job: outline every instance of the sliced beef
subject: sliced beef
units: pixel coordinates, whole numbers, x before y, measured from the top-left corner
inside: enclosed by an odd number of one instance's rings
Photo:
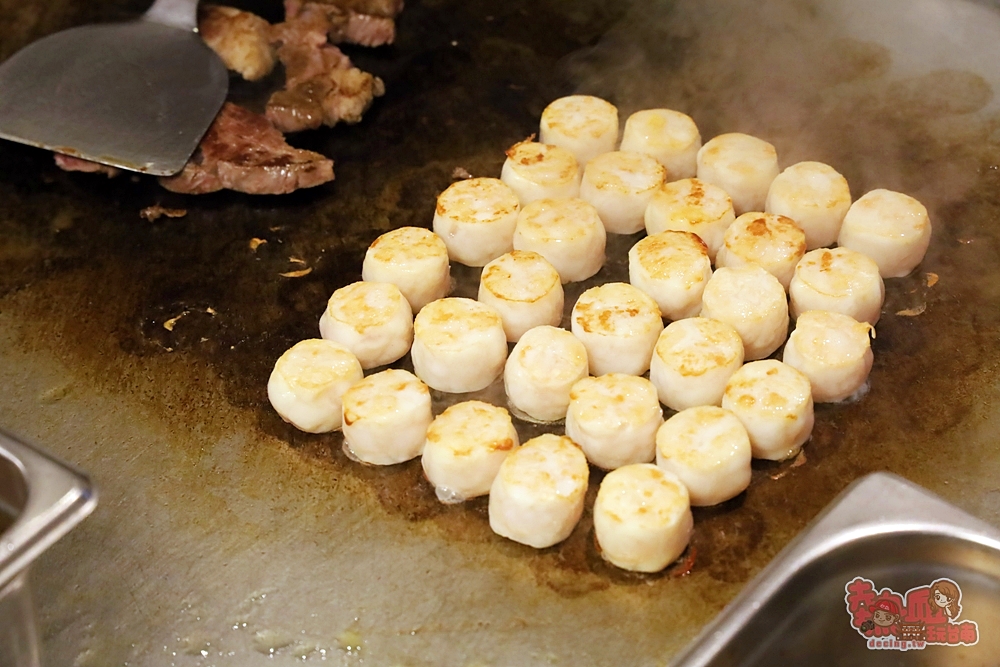
[[[57,166],[66,171],[76,171],[90,173],[104,173],[110,178],[117,176],[122,172],[118,168],[87,160],[59,153],[54,153],[54,159]]]
[[[373,7],[377,12],[363,11],[347,6],[356,3],[334,2],[327,0],[285,0],[286,23],[302,20],[315,21],[317,16],[321,16],[325,19],[327,36],[332,43],[346,42],[366,46],[377,46],[394,43],[395,38],[394,13],[389,13],[393,6],[388,3],[381,7]]]
[[[321,125],[333,126],[340,122],[351,124],[358,123],[375,98],[384,94],[384,85],[380,78],[352,67],[334,69],[301,83],[293,88],[275,92],[268,101],[266,108],[266,116],[279,129],[285,133],[317,128]]]
[[[230,7],[209,5],[201,8],[199,15],[199,32],[203,39],[220,57],[228,69],[236,71],[246,80],[254,81],[262,78],[271,72],[276,62],[276,55],[271,44],[270,24],[262,18],[253,14]]]
[[[273,94],[266,107],[267,118],[282,132],[293,132],[316,128],[323,125],[333,126],[340,122],[358,123],[375,98],[384,94],[384,84],[379,78],[355,68],[348,57],[328,42],[331,26],[329,8],[340,11],[335,5],[287,0],[288,20],[273,27],[272,38],[277,45],[277,53],[286,70],[286,88]]]
[[[403,0],[319,0],[325,4],[335,5],[340,9],[357,13],[389,18],[394,18],[402,11],[404,4]],[[286,10],[288,4],[297,1],[302,2],[306,0],[286,0]]]
[[[251,194],[285,194],[301,188],[312,187],[334,179],[332,160],[314,152],[292,148],[286,143],[282,134],[264,117],[227,102],[203,138],[195,154],[179,175],[159,179],[165,189],[180,193],[201,194],[223,189],[229,189]]]

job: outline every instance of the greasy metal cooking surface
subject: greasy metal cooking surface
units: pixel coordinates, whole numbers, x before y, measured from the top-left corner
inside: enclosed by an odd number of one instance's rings
[[[994,525],[1000,525],[997,368],[1000,361],[1000,128],[996,48],[1000,19],[979,5],[929,0],[905,4],[787,0],[738,12],[733,2],[661,2],[632,9],[618,3],[413,0],[401,16],[397,46],[351,56],[386,80],[388,92],[360,126],[320,132],[294,140],[335,157],[336,182],[284,198],[170,195],[145,178],[137,182],[58,172],[46,154],[9,144],[0,148],[0,421],[90,472],[103,496],[96,513],[37,562],[32,580],[49,665],[292,665],[306,659],[351,665],[604,664],[665,662],[846,484],[867,471],[888,469],[917,482]],[[273,361],[290,343],[315,334],[318,317],[331,290],[359,278],[364,248],[381,232],[403,224],[429,225],[435,197],[458,165],[483,176],[498,174],[503,148],[533,131],[544,103],[574,89],[609,95],[625,113],[654,102],[693,114],[707,138],[721,131],[752,131],[776,143],[784,165],[806,158],[829,161],[849,178],[855,196],[877,186],[897,187],[925,201],[934,220],[934,241],[921,271],[937,273],[940,282],[929,288],[921,275],[889,282],[886,312],[878,327],[871,392],[857,405],[821,406],[802,467],[757,465],[749,492],[719,508],[696,511],[694,571],[688,576],[631,576],[604,565],[594,551],[589,519],[562,545],[539,553],[492,536],[481,501],[468,508],[442,507],[420,480],[419,462],[377,471],[348,463],[335,436],[305,436],[285,426],[267,406],[264,386]],[[1,57],[32,38],[77,23],[136,15],[143,3],[0,2]],[[154,203],[189,209],[188,217],[144,222],[137,211]],[[475,274],[455,267],[463,291]],[[307,267],[313,272],[297,279],[278,275]],[[893,314],[926,307],[916,318]],[[618,239],[618,257],[633,239]]]

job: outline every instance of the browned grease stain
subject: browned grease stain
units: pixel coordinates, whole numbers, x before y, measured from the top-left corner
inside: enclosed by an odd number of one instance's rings
[[[532,29],[514,17],[500,17],[478,46],[456,51],[440,40],[417,46],[402,32],[398,49],[411,55],[404,65],[380,55],[357,57],[386,79],[391,95],[360,125],[300,138],[305,147],[319,148],[339,160],[336,183],[281,198],[249,198],[224,192],[194,199],[161,191],[149,179],[134,183],[58,173],[45,153],[10,145],[0,152],[0,303],[23,323],[22,347],[47,352],[72,365],[79,384],[129,396],[178,429],[201,428],[190,449],[177,454],[193,468],[209,459],[196,442],[227,435],[227,425],[214,417],[221,402],[254,418],[261,440],[242,455],[245,467],[285,449],[294,455],[284,478],[262,488],[257,480],[223,480],[250,496],[304,483],[318,518],[331,502],[374,502],[381,510],[435,530],[458,545],[485,545],[528,563],[538,581],[568,598],[629,584],[651,596],[663,594],[677,570],[647,576],[624,572],[603,562],[594,543],[591,509],[602,474],[593,470],[584,517],[566,542],[540,552],[497,538],[489,529],[485,498],[450,507],[438,502],[417,461],[382,469],[357,465],[342,453],[340,435],[307,435],[283,423],[267,404],[264,387],[273,362],[291,343],[316,335],[316,322],[332,289],[358,279],[365,247],[380,233],[402,225],[429,225],[436,195],[447,186],[457,163],[477,173],[499,174],[503,148],[535,126],[540,109],[567,87],[548,75],[556,59],[584,43],[572,35]],[[920,293],[928,309],[917,319],[891,315],[909,303],[921,277],[887,281],[886,315],[879,323],[871,392],[856,405],[820,405],[806,464],[775,481],[769,477],[786,464],[755,463],[751,489],[717,508],[695,509],[693,573],[733,584],[751,577],[848,482],[871,470],[892,469],[920,483],[934,483],[936,470],[973,465],[978,454],[947,438],[976,415],[978,395],[1000,368],[998,289],[1000,282],[1000,150],[995,139],[957,145],[934,139],[925,118],[978,109],[988,97],[978,76],[953,73],[932,74],[888,87],[878,95],[823,108],[822,125],[830,139],[816,148],[848,176],[854,188],[873,188],[879,179],[853,157],[860,144],[882,141],[900,151],[892,180],[933,197],[934,240],[924,266],[942,277],[940,286]],[[879,76],[886,69],[884,53],[867,45],[846,46],[831,81]],[[932,179],[954,163],[976,169],[973,184],[957,194],[936,190]],[[153,203],[189,209],[187,218],[139,224],[135,213]],[[731,119],[686,87],[705,127],[731,126]],[[315,271],[295,282],[275,279],[290,253],[307,260]],[[621,277],[622,261],[614,259],[594,280],[567,288],[567,310],[585,287]],[[197,517],[209,534],[214,515],[227,516],[226,503],[208,488],[205,515]],[[858,113],[875,118],[857,138],[846,142]],[[247,542],[266,536],[268,528],[248,522]],[[545,429],[518,421],[522,442]],[[72,211],[72,227],[45,225],[65,211]],[[185,310],[189,312],[169,331],[162,324]],[[475,8],[455,11],[471,25]],[[876,119],[887,107],[895,110],[890,121]],[[600,27],[579,28],[588,40]],[[248,251],[252,238],[267,242]]]

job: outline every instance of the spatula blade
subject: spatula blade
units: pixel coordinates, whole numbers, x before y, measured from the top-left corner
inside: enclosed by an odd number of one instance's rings
[[[31,44],[0,65],[0,137],[129,170],[159,175],[175,174],[182,169],[225,100],[228,88],[228,72],[219,58],[194,32],[146,21],[128,23],[82,26],[51,35]]]

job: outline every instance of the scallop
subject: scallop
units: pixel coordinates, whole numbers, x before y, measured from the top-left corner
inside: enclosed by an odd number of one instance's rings
[[[512,241],[520,205],[515,193],[501,180],[493,178],[473,178],[453,183],[438,196],[433,221],[433,231],[444,240],[450,259],[469,266],[480,267],[513,249]]]
[[[808,310],[822,310],[841,313],[873,325],[878,322],[885,295],[884,282],[875,261],[859,252],[846,248],[810,250],[798,263],[789,286],[790,310],[792,318]]]
[[[582,166],[596,156],[614,150],[618,139],[619,120],[617,107],[600,98],[586,95],[572,95],[554,100],[543,111],[541,115],[539,138],[541,142],[557,145],[573,154]]]
[[[671,320],[677,320],[697,315],[700,311],[703,291],[712,274],[712,269],[707,247],[700,237],[691,232],[665,231],[644,238],[634,245],[628,253],[629,278],[631,284],[653,298],[659,307],[662,316]]]
[[[447,296],[450,290],[450,272],[447,246],[441,238],[428,229],[415,227],[401,227],[378,237],[367,250],[363,263],[362,280],[373,282],[387,282],[396,285],[406,298],[415,314],[428,302]]]
[[[558,325],[562,319],[564,300],[564,292],[558,272],[545,258],[534,252],[517,250],[503,255],[487,264],[483,270],[480,281],[478,300],[496,309],[501,316],[505,333],[508,341],[515,342],[529,329],[542,325]]]
[[[629,284],[613,282],[588,289],[579,297],[571,312],[571,330],[583,343],[587,350],[591,373],[597,375],[616,373],[640,375],[648,370],[656,341],[663,328],[659,307],[654,300],[643,292]]]
[[[813,402],[836,402],[846,399],[862,388],[868,377],[873,363],[870,336],[874,330],[870,324],[840,313],[821,311],[807,311],[800,315],[783,351],[783,361],[806,376],[811,384]]]
[[[732,412],[716,406],[697,406],[680,411],[662,424],[656,436],[656,465],[676,475],[689,490],[691,506],[709,506],[719,504],[742,493],[750,485],[752,452],[749,436],[744,426]]]
[[[770,359],[748,363],[730,377],[720,406],[734,413],[746,429],[750,439],[753,458],[781,461],[796,455],[810,436],[814,423],[813,400],[809,379],[798,370],[780,361]]]
[[[736,329],[743,341],[745,361],[765,358],[775,351],[785,340],[789,323],[788,306],[785,293],[778,279],[759,266],[753,264],[737,268],[718,268],[706,286],[703,295],[701,316],[728,323]]]
[[[512,246],[517,250],[532,251],[541,255],[556,268],[563,283],[582,281],[596,274],[605,262],[606,231],[597,211],[593,206],[579,199],[541,199],[525,206],[519,215]]]
[[[633,234],[644,229],[644,214],[650,199],[666,178],[666,169],[650,156],[640,153],[615,151],[602,154],[589,161],[585,167],[580,188],[580,198],[595,206],[607,232],[619,234]]]
[[[658,338],[651,361],[650,380],[656,388],[660,402],[675,411],[703,405],[720,405],[726,384],[733,373],[742,366],[744,359],[743,342],[735,328],[725,322],[699,317],[671,322]]]
[[[535,142],[528,140],[514,145],[506,151],[507,158],[502,166],[501,179],[516,195],[522,207],[538,199],[553,198],[570,198],[578,196],[581,176],[581,171],[576,159],[571,152],[555,145]]]
[[[638,376],[613,373],[596,377],[583,378],[572,387],[565,425],[566,435],[580,446],[589,461],[599,468],[612,470],[628,464],[650,462],[654,458],[656,433],[664,418],[655,387],[650,381]]]
[[[549,547],[566,539],[572,532],[582,514],[589,475],[589,468],[584,454],[568,437],[551,434],[543,434],[528,441],[505,458],[490,489],[489,506],[489,518],[491,529],[500,536],[537,548]]]
[[[570,402],[570,391],[574,384],[590,374],[586,348],[570,331],[552,326],[543,325],[525,332],[513,349],[505,365],[504,380],[507,397],[515,414],[531,421],[550,422],[564,419]]]
[[[764,211],[767,195],[771,184],[779,173],[777,153],[773,145],[761,139],[743,133],[730,133],[717,136],[705,143],[697,154],[697,178],[722,188],[730,195],[737,215],[752,211]]]
[[[413,339],[413,316],[409,303],[398,288],[393,284],[361,281],[346,286],[335,291],[328,301],[327,307],[319,320],[319,328],[322,338],[342,344],[353,352],[365,370],[396,361],[408,352]]]
[[[805,234],[792,219],[780,215],[752,212],[739,216],[727,230],[716,260],[716,267],[738,267],[756,263],[776,277],[786,291],[792,278],[795,267],[806,251]]]
[[[342,428],[342,396],[348,388],[363,378],[363,370],[355,355],[343,345],[323,339],[308,339],[294,345],[279,357],[270,376],[267,387],[268,397],[273,407],[283,419],[302,431],[313,433],[324,433]]]
[[[915,269],[923,259],[931,239],[931,223],[926,209],[919,201],[905,194],[878,188],[864,195],[851,205],[844,219],[838,239],[838,245],[863,253],[875,261],[883,278],[903,277]]]
[[[632,464],[608,473],[601,482],[594,505],[594,521],[595,535],[602,557],[613,565],[626,570],[641,572],[658,572],[681,556],[690,541],[693,525],[689,494],[684,484],[675,475],[652,464]]]
[[[625,122],[620,150],[640,152],[650,155],[667,169],[667,178],[674,180],[695,177],[697,169],[697,154],[702,145],[701,135],[693,119],[684,113],[667,109],[649,109],[633,113]]]
[[[698,235],[705,243],[708,249],[709,258],[714,262],[718,251],[722,245],[725,231],[735,219],[735,215],[731,198],[724,190],[701,180],[691,178],[665,184],[653,195],[644,215],[645,226],[648,234],[653,235],[667,230],[692,232]]]
[[[434,419],[427,430],[421,461],[425,476],[434,485],[438,499],[446,503],[456,503],[488,494],[502,463],[518,446],[518,436],[509,413],[503,408],[479,401],[466,401],[449,407]]]
[[[798,163],[787,168],[776,177],[769,188],[764,208],[765,212],[785,216],[795,221],[805,234],[807,250],[828,246],[836,242],[845,216],[851,205],[851,195],[847,180],[837,171],[825,163],[807,161]]]
[[[410,372],[398,369],[388,369],[369,376],[353,385],[342,395],[344,448],[348,456],[365,463],[380,465],[392,465],[410,460],[420,455],[432,416],[430,391],[426,385]]]
[[[411,357],[416,375],[434,389],[445,392],[458,393],[477,391],[490,385],[502,372],[506,360],[507,345],[501,317],[494,308],[467,298],[448,297],[430,303],[416,315],[414,323],[414,341],[411,350]]]

